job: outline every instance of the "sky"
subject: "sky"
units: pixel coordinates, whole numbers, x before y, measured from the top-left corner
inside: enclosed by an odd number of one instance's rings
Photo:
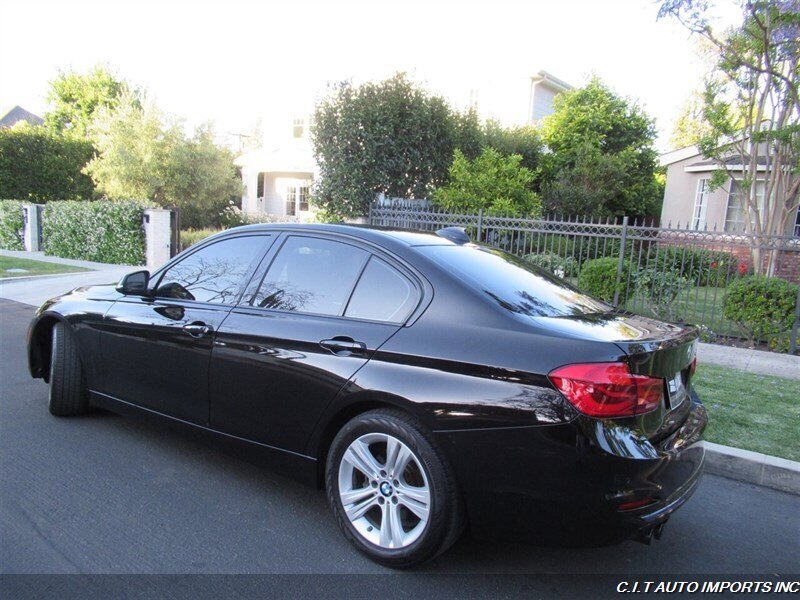
[[[657,122],[660,149],[666,151],[670,130],[682,102],[701,82],[703,68],[689,34],[674,22],[656,19],[659,4],[650,0],[471,0],[273,1],[162,1],[0,0],[0,111],[18,104],[39,115],[47,109],[47,84],[63,70],[85,70],[98,63],[110,66],[118,75],[145,89],[162,110],[185,118],[189,126],[212,120],[219,134],[250,131],[259,120],[266,136],[288,131],[291,117],[307,114],[328,83],[348,79],[356,82],[387,77],[402,70],[428,89],[444,96],[457,108],[464,108],[476,94],[482,115],[510,124],[524,120],[528,102],[530,76],[542,69],[571,84],[580,85],[595,73],[617,92],[638,101]]]

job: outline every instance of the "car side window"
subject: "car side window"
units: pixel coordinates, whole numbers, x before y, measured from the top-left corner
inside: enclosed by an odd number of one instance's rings
[[[373,256],[367,265],[354,291],[346,310],[346,316],[356,318],[397,323],[403,323],[416,306],[418,299],[417,290],[408,279],[384,261]]]
[[[326,315],[341,315],[353,288],[368,256],[366,251],[349,244],[320,238],[297,236],[290,236],[285,242],[270,266],[258,291],[250,303],[257,307]]]
[[[225,304],[234,304],[239,294],[244,277],[256,256],[263,247],[269,236],[244,236],[223,240],[209,245],[195,252],[168,268],[163,275],[155,291],[157,297]]]

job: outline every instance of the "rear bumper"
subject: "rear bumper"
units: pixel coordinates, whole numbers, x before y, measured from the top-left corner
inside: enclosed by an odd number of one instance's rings
[[[663,523],[694,493],[702,476],[705,451],[699,441],[707,422],[706,410],[695,394],[689,416],[678,430],[655,446],[632,431],[612,422],[590,421],[590,427],[580,419],[565,425],[451,432],[440,432],[438,436],[453,458],[468,510],[473,533],[478,537],[522,540],[548,544],[591,545],[617,542]],[[649,499],[648,505],[630,510],[619,510],[621,503]]]

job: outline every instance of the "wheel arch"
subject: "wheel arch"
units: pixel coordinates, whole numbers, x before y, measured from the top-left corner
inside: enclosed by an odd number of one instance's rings
[[[48,382],[51,356],[52,336],[53,327],[58,323],[63,323],[67,327],[72,327],[63,316],[56,313],[44,313],[32,325],[29,337],[28,355],[29,361],[29,369],[33,378],[41,378]]]
[[[316,481],[319,488],[324,487],[325,470],[327,458],[334,438],[341,428],[348,422],[359,415],[372,410],[385,409],[397,410],[409,415],[418,421],[423,428],[428,429],[422,412],[414,407],[414,403],[404,398],[383,392],[363,391],[347,395],[343,401],[337,401],[336,408],[329,413],[318,426],[307,447],[307,454],[317,459],[317,468]]]

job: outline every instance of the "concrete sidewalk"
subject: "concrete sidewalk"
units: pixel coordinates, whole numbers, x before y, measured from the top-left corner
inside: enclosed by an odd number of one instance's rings
[[[800,356],[705,343],[700,343],[698,350],[698,361],[702,364],[717,365],[751,373],[775,376],[800,380]]]
[[[14,278],[0,280],[0,297],[22,303],[38,307],[47,300],[55,296],[68,292],[77,287],[101,284],[116,283],[125,274],[144,267],[108,264],[46,256],[41,252],[32,252],[0,250],[1,255],[80,267],[93,270],[71,273]]]

